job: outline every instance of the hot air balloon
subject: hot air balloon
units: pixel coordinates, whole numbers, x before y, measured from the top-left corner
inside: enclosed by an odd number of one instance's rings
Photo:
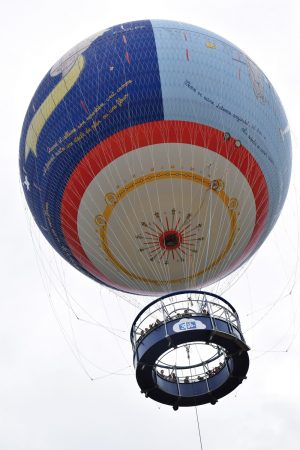
[[[247,55],[222,37],[193,25],[163,20],[145,20],[115,26],[95,34],[69,51],[47,73],[33,97],[24,120],[20,143],[20,173],[27,203],[40,230],[59,254],[85,275],[102,284],[127,293],[160,296],[139,313],[130,331],[138,384],[146,396],[174,407],[213,403],[234,389],[246,376],[249,364],[248,349],[236,310],[222,297],[201,289],[229,275],[249,259],[265,240],[278,218],[288,191],[291,168],[291,142],[288,122],[279,98],[267,77]],[[174,363],[174,352],[187,354],[187,364]]]

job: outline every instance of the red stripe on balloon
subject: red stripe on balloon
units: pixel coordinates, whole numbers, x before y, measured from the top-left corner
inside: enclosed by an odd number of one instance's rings
[[[128,51],[126,51],[125,54],[125,59],[127,60],[128,64],[132,64],[131,63],[130,57]]]
[[[62,200],[61,215],[61,224],[65,239],[74,256],[91,274],[110,285],[111,281],[92,264],[81,245],[77,229],[77,217],[81,199],[92,180],[102,169],[122,155],[142,147],[163,143],[179,143],[190,144],[206,148],[221,155],[237,167],[247,180],[252,190],[256,206],[256,219],[253,232],[247,246],[239,260],[232,263],[231,270],[246,259],[257,243],[265,226],[269,207],[268,188],[263,174],[257,162],[248,150],[243,146],[235,147],[233,138],[225,141],[223,132],[208,126],[184,121],[156,121],[131,127],[117,133],[97,145],[87,153],[74,170],[65,188]],[[115,284],[116,287],[124,290],[128,287]]]

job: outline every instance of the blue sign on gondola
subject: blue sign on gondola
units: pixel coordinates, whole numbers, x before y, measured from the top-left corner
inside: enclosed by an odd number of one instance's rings
[[[174,324],[176,325],[173,325],[173,331],[177,333],[189,330],[198,329],[205,329],[207,328],[206,324],[199,320],[197,320],[190,318],[184,318],[179,321]]]
[[[196,327],[196,322],[194,321],[187,321],[189,322],[184,322],[179,324],[179,328],[182,332],[183,331],[191,329],[195,329]]]

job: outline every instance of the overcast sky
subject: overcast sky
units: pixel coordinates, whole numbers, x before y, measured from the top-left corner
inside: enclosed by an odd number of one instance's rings
[[[30,100],[41,79],[60,56],[78,42],[97,31],[118,23],[145,18],[158,18],[185,21],[216,32],[238,46],[253,59],[269,78],[280,96],[290,122],[294,151],[294,175],[287,204],[277,226],[246,272],[225,295],[240,312],[245,336],[251,348],[251,362],[248,378],[237,390],[214,406],[200,406],[198,410],[204,450],[245,450],[294,450],[299,447],[300,387],[300,317],[298,251],[300,181],[298,176],[300,142],[299,119],[300,90],[299,85],[300,59],[300,3],[296,0],[241,0],[133,1],[53,0],[49,2],[12,0],[1,5],[1,137],[1,254],[0,349],[0,448],[4,450],[79,450],[154,449],[199,446],[195,408],[181,409],[177,412],[143,397],[136,384],[131,365],[132,353],[127,339],[131,323],[144,299],[133,300],[134,305],[100,287],[60,261],[49,249],[30,218],[19,182],[18,163],[18,145],[23,119]],[[98,324],[117,329],[118,338]],[[75,319],[73,308],[81,320]]]

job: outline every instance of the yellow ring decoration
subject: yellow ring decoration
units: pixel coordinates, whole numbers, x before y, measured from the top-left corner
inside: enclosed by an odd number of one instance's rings
[[[116,205],[129,193],[135,189],[148,183],[161,179],[165,179],[178,178],[195,182],[203,185],[205,188],[210,189],[211,184],[211,180],[193,172],[173,170],[162,170],[164,171],[153,172],[135,179],[130,182],[118,190],[115,194],[116,201],[113,205],[108,203],[102,215],[98,215],[97,218],[101,217],[101,226],[98,231],[100,239],[101,246],[106,255],[113,264],[116,267],[130,278],[151,284],[158,285],[174,284],[179,283],[199,277],[217,265],[226,255],[232,247],[236,233],[237,227],[237,217],[236,212],[229,207],[231,200],[224,191],[219,192],[214,190],[211,191],[223,202],[227,209],[230,221],[230,233],[228,241],[225,247],[219,256],[208,266],[204,269],[194,274],[187,277],[171,280],[161,280],[149,279],[135,274],[127,270],[115,257],[111,252],[107,240],[107,229],[110,217]]]

